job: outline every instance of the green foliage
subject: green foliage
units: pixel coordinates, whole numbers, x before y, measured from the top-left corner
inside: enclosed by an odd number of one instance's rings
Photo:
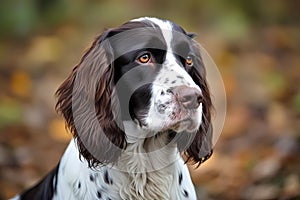
[[[101,22],[112,23],[121,20],[126,21],[132,18],[142,16],[156,16],[175,20],[179,23],[189,25],[196,25],[200,23],[208,25],[217,26],[225,34],[232,37],[243,35],[249,25],[263,25],[269,23],[286,23],[288,22],[297,23],[295,16],[298,13],[292,12],[298,3],[295,1],[286,1],[282,0],[274,1],[269,0],[263,1],[257,0],[249,1],[227,0],[229,1],[215,0],[206,1],[190,0],[182,1],[178,0],[172,1],[171,0],[161,1],[156,0],[150,1],[136,1],[132,0],[128,1],[114,0],[91,1],[71,0],[29,0],[25,1],[17,0],[2,0],[0,10],[0,36],[21,37],[27,36],[37,30],[42,29],[50,30],[56,26],[67,22],[76,23],[83,23],[89,25]]]
[[[4,99],[0,100],[0,129],[6,126],[20,123],[22,119],[22,115],[21,108],[17,102],[10,99]]]
[[[24,36],[31,33],[32,29],[36,26],[37,20],[37,14],[34,6],[33,1],[28,2],[24,1],[5,0],[1,2],[0,11],[0,36],[15,36],[19,37]]]
[[[300,114],[300,93],[298,93],[298,94],[294,96],[293,101],[293,109],[298,113],[296,114]]]

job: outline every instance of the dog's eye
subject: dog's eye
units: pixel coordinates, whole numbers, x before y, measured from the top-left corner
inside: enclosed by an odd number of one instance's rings
[[[187,56],[186,59],[186,65],[191,66],[193,65],[193,60],[191,56]]]
[[[138,56],[138,60],[139,62],[144,64],[149,62],[151,58],[151,55],[148,53],[146,53],[144,54],[139,57]]]

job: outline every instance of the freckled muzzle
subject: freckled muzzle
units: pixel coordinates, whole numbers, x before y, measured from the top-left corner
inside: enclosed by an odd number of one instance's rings
[[[185,129],[190,129],[192,130],[197,129],[201,121],[202,107],[200,106],[202,102],[203,98],[202,93],[198,88],[182,85],[180,86],[172,87],[168,89],[161,88],[158,93],[155,99],[155,109],[158,115],[163,117],[165,121],[164,129],[170,129],[178,131]]]

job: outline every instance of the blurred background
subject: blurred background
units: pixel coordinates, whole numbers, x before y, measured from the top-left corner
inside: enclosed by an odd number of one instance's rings
[[[204,46],[218,66],[225,85],[227,97],[227,114],[224,129],[215,147],[215,152],[212,158],[196,170],[192,170],[194,181],[201,199],[215,200],[220,199],[300,199],[300,25],[300,0],[258,0],[246,1],[230,0],[226,1],[218,0],[203,1],[191,0],[165,0],[130,0],[126,1],[116,0],[59,0],[2,0],[0,6],[0,199],[6,199],[32,185],[57,164],[70,138],[70,134],[65,129],[63,119],[54,112],[55,100],[54,94],[59,85],[67,76],[96,36],[106,28],[115,27],[133,18],[144,16],[153,16],[170,19],[189,31],[198,33],[197,41]]]

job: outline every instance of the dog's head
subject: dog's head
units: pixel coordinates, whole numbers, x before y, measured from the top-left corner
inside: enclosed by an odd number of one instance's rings
[[[56,94],[58,98],[56,108],[64,116],[67,125],[76,139],[80,153],[88,162],[91,167],[100,164],[116,162],[127,145],[126,135],[122,122],[130,120],[145,132],[169,134],[169,138],[177,142],[178,149],[186,154],[188,159],[200,164],[210,156],[212,151],[211,100],[204,66],[197,43],[193,39],[193,34],[186,33],[183,28],[171,22],[154,18],[140,18],[128,22],[115,29],[109,29],[96,38],[89,50],[85,53],[80,62],[73,70],[71,74],[59,88]]]

